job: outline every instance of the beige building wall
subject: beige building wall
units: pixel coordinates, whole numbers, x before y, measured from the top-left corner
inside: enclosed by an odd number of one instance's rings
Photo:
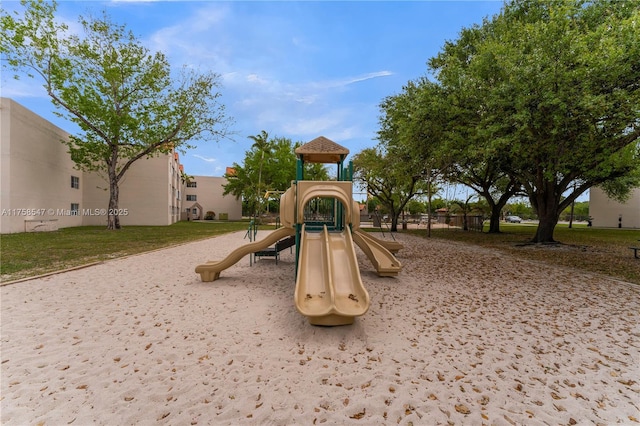
[[[159,226],[172,224],[180,220],[182,185],[180,174],[179,157],[174,153],[136,161],[127,171],[119,185],[119,204],[120,222],[121,226],[134,225]],[[85,177],[87,189],[84,193],[83,209],[89,212],[99,212],[108,208],[109,198],[109,185],[107,179],[95,173],[86,173]],[[107,215],[83,215],[83,225],[107,225]]]
[[[83,174],[82,190],[83,188],[83,199],[81,208],[85,211],[100,211],[100,209],[107,209],[108,205],[109,189],[107,178],[103,177],[101,173],[95,172]],[[107,216],[103,215],[84,215],[82,226],[107,226]]]
[[[0,233],[24,232],[26,230],[78,226],[82,224],[82,216],[71,214],[72,203],[80,206],[82,202],[82,172],[75,169],[62,139],[70,135],[9,98],[0,98],[0,155],[1,159],[0,206],[2,213],[0,220]],[[80,188],[71,188],[71,176],[78,177]]]
[[[109,185],[104,173],[96,172],[82,172],[75,169],[67,148],[61,141],[69,137],[68,133],[10,99],[0,97],[0,211],[0,233],[10,233],[91,225],[106,226],[109,195]],[[129,169],[120,183],[119,202],[120,222],[122,226],[133,225],[169,225],[185,218],[185,208],[195,203],[186,201],[185,186],[181,177],[182,167],[176,152],[136,161]],[[203,208],[202,217],[207,210],[228,214],[229,220],[240,220],[242,212],[241,202],[232,196],[222,197],[225,178],[197,176],[197,188],[188,188]],[[75,179],[72,187],[72,175]]]
[[[601,189],[597,188],[590,188],[589,214],[593,219],[593,227],[616,227],[637,229],[640,228],[640,188],[636,188],[629,199],[626,203],[622,203],[609,199]]]
[[[223,196],[224,188],[223,186],[227,184],[227,180],[222,177],[200,176],[194,176],[191,180],[191,186],[185,187],[185,195],[183,199],[183,210],[192,209],[197,204],[201,207],[203,211],[199,218],[203,219],[206,211],[214,211],[216,215],[215,219],[218,220],[221,213],[227,213],[229,220],[242,220],[242,203],[232,195]],[[186,199],[195,196],[195,201]]]

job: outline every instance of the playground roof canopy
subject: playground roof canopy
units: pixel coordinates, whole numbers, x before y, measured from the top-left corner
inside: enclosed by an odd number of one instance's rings
[[[338,163],[344,160],[344,159],[349,153],[348,149],[338,144],[323,136],[319,136],[311,141],[299,147],[295,151],[296,155],[301,156],[304,162],[309,163]]]

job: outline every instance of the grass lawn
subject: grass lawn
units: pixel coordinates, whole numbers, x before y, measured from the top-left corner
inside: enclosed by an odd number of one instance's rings
[[[64,228],[53,232],[6,234],[0,236],[0,282],[5,282],[104,260],[143,252],[211,237],[225,233],[248,229],[249,222],[242,222],[213,221],[211,222],[181,222],[168,226],[127,226],[117,231],[108,231],[102,226]],[[259,229],[268,229],[265,225]]]
[[[65,228],[54,232],[7,234],[0,236],[0,282],[5,282],[90,263],[143,252],[211,237],[248,228],[248,222],[180,222],[170,226],[127,226],[118,231],[108,231],[101,227],[85,227]],[[563,244],[555,245],[532,245],[526,244],[535,232],[535,224],[501,224],[501,234],[466,232],[456,229],[432,229],[432,238],[444,239],[472,244],[503,252],[515,258],[564,266],[606,275],[640,285],[640,260],[634,259],[633,252],[627,247],[640,245],[640,230],[603,229],[591,228],[579,224],[570,229],[566,224],[559,224],[555,233],[555,239]],[[400,231],[426,237],[426,229]],[[261,226],[260,229],[273,229],[273,226]]]
[[[544,263],[570,267],[613,277],[640,285],[640,260],[634,258],[633,253],[628,247],[640,245],[640,230],[590,228],[583,224],[575,224],[569,229],[567,224],[559,223],[555,230],[554,239],[562,244],[554,245],[535,245],[527,244],[536,231],[536,224],[501,224],[501,234],[491,234],[485,233],[473,232],[465,232],[458,229],[432,229],[431,234],[433,238],[464,242],[500,251],[518,259],[536,261]],[[426,237],[426,229],[402,231]]]

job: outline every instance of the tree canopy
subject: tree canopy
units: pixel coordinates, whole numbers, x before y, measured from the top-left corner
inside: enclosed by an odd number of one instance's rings
[[[249,151],[245,151],[245,157],[242,164],[234,163],[232,167],[232,172],[224,175],[228,182],[224,188],[224,195],[232,194],[238,199],[242,199],[251,213],[259,212],[261,201],[267,191],[286,191],[290,186],[292,181],[296,179],[296,166],[297,158],[294,150],[302,144],[299,142],[294,143],[290,139],[281,137],[270,138],[264,129],[260,134],[248,137],[254,141]],[[312,180],[328,180],[327,170],[322,164],[306,164],[305,177]]]
[[[443,115],[442,94],[440,87],[423,78],[407,83],[400,94],[389,96],[380,103],[381,116],[379,120],[380,126],[378,133],[379,147],[366,153],[356,162],[359,180],[367,179],[374,187],[385,188],[385,191],[374,190],[386,200],[380,200],[392,215],[392,230],[396,229],[398,217],[407,202],[416,194],[426,194],[429,209],[436,184],[441,178],[450,161],[449,155],[443,148],[443,140],[446,122]],[[384,168],[375,164],[376,157],[385,163]],[[429,235],[431,230],[431,221],[428,225]],[[391,166],[396,168],[392,173]],[[364,169],[372,166],[371,170]]]
[[[491,209],[491,231],[498,231],[500,212],[513,195],[526,194],[539,219],[533,242],[551,242],[560,214],[588,189],[598,184],[621,200],[640,180],[640,46],[636,24],[640,21],[640,2],[607,0],[586,1],[514,0],[505,4],[501,12],[477,25],[462,29],[458,39],[446,42],[439,54],[427,61],[434,80],[423,78],[409,82],[400,94],[388,97],[381,104],[382,116],[379,134],[382,149],[404,159],[396,163],[403,171],[412,163],[411,171],[439,170],[448,181],[465,184],[483,196]],[[405,173],[408,185],[414,173]]]
[[[355,155],[353,159],[354,173],[354,180],[361,183],[366,189],[367,193],[375,197],[391,216],[391,231],[397,231],[397,223],[400,215],[409,201],[423,189],[423,176],[412,172],[410,164],[400,157],[383,152],[378,148],[368,148]]]
[[[640,46],[637,29],[640,12],[638,1],[577,1],[569,2],[516,0],[506,4],[502,12],[482,25],[463,30],[458,41],[446,44],[442,52],[429,63],[444,88],[457,93],[456,100],[473,99],[472,103],[458,102],[455,108],[470,119],[457,123],[470,129],[478,146],[501,154],[500,168],[522,185],[540,220],[533,242],[551,242],[560,213],[588,188],[629,174],[637,169],[640,158],[640,65]]]
[[[23,16],[3,14],[1,20],[0,48],[4,58],[3,67],[15,72],[16,77],[23,73],[40,80],[60,115],[78,125],[80,133],[73,135],[66,142],[73,161],[82,170],[103,172],[109,181],[109,214],[107,228],[120,229],[118,210],[119,183],[132,164],[139,159],[189,148],[192,140],[218,140],[227,134],[229,120],[220,101],[219,76],[212,72],[201,73],[185,69],[175,78],[166,57],[160,52],[151,52],[124,26],[113,23],[105,13],[101,17],[78,18],[83,30],[82,35],[69,33],[67,26],[55,20],[56,4],[32,0],[21,0],[25,8]]]

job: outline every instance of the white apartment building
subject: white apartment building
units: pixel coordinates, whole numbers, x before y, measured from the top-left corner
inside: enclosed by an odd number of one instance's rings
[[[185,189],[185,195],[183,203],[186,218],[190,220],[204,219],[207,212],[212,210],[215,214],[215,219],[238,220],[242,219],[242,206],[241,201],[237,200],[231,195],[223,196],[224,186],[227,182],[226,178],[221,177],[203,176],[193,176],[187,183]]]
[[[169,225],[179,221],[182,204],[182,197],[184,185],[181,180],[181,169],[178,153],[173,153],[136,161],[126,173],[119,185],[119,202],[120,222],[121,226],[132,225],[143,225],[156,226]],[[84,186],[82,207],[81,211],[95,212],[108,206],[109,189],[108,178],[97,173],[83,173]],[[83,220],[82,225],[106,225],[108,217],[100,215],[91,215],[83,214]]]
[[[67,133],[8,98],[0,98],[0,206],[1,210],[0,223],[0,233],[7,233],[55,229],[61,227],[82,226],[82,216],[64,213],[78,210],[83,199],[83,173],[73,168],[74,164],[61,140],[68,137]]]
[[[62,142],[69,134],[11,99],[0,97],[0,233],[9,233],[52,230],[67,227],[93,225],[106,225],[109,193],[108,180],[98,172],[83,172],[75,168],[66,147]],[[187,217],[183,205],[191,207],[194,203],[185,201],[185,184],[182,180],[182,167],[176,152],[135,162],[120,182],[119,203],[121,225],[169,225]],[[241,219],[241,202],[231,197],[222,197],[217,183],[209,190],[208,179],[224,179],[195,177],[203,183],[189,193],[200,199],[203,210],[227,211],[229,220]]]

